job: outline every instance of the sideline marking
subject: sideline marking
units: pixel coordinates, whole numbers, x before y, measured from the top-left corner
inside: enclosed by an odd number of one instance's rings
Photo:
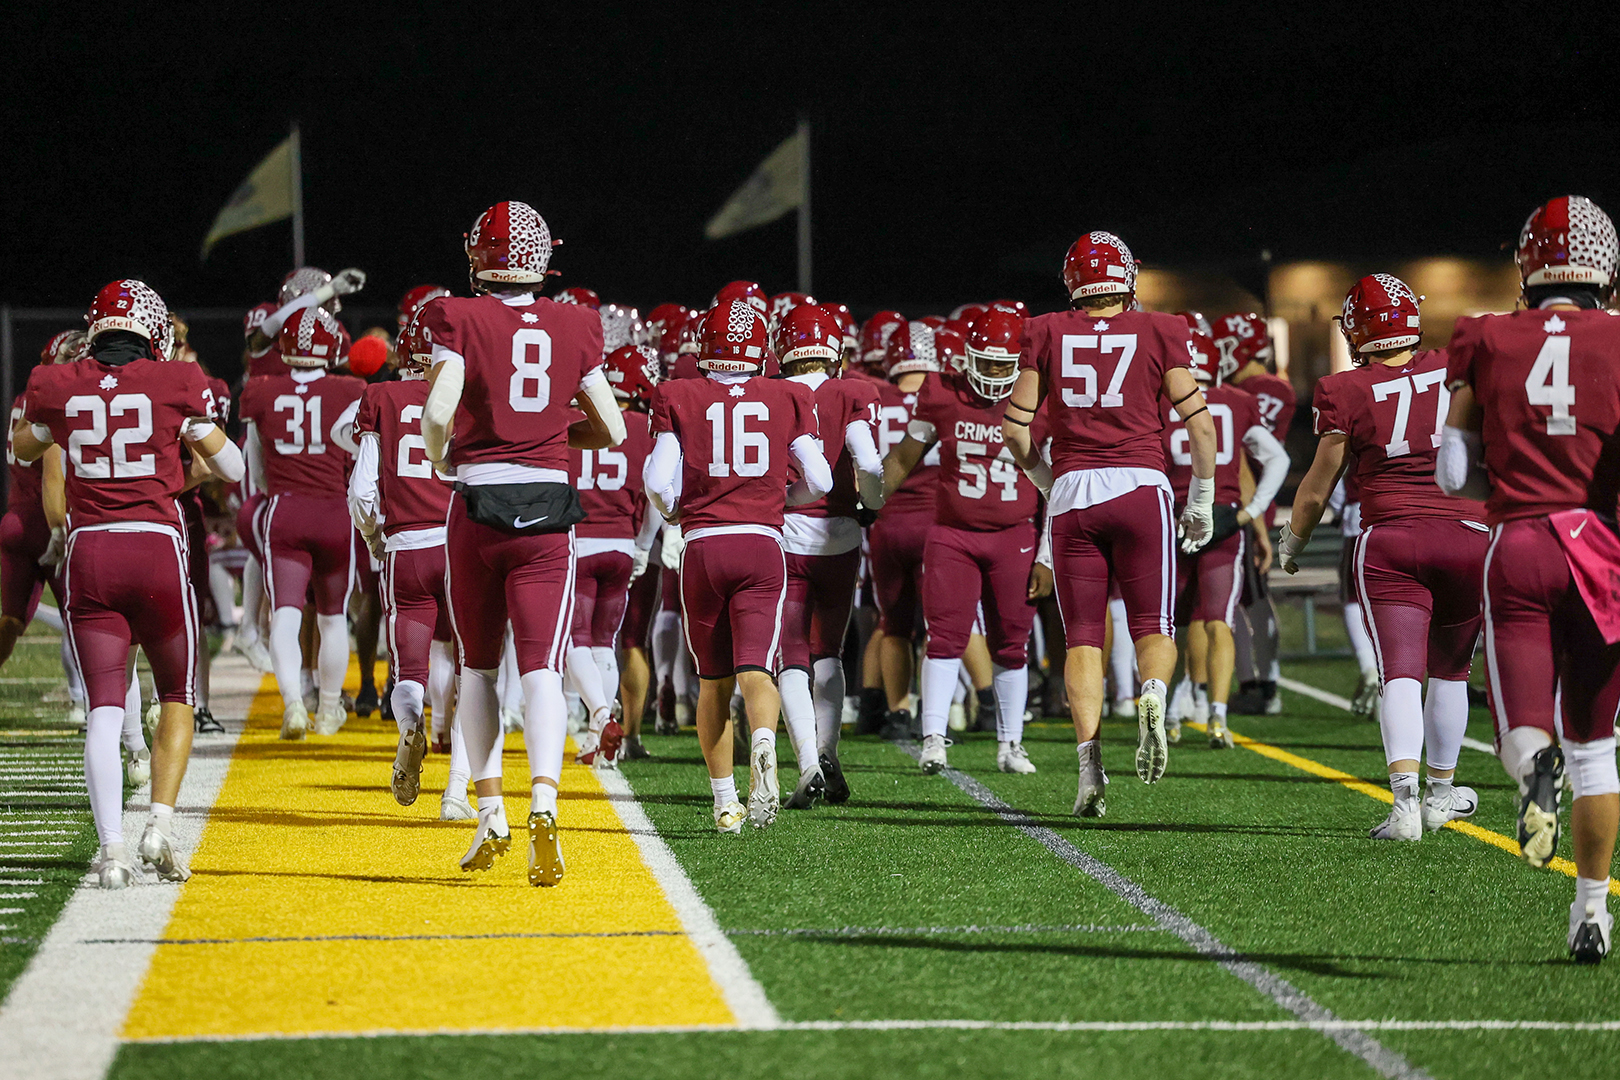
[[[1383,1077],[1429,1080],[1428,1074],[1360,1029],[1347,1027],[1336,1015],[1264,965],[1246,959],[1185,914],[1147,893],[1139,884],[1079,848],[1053,830],[1037,824],[976,779],[951,767],[940,773],[957,788],[1048,849],[1054,855],[1084,873],[1193,948],[1199,954],[1215,958],[1221,966],[1306,1024],[1312,1024],[1334,1043],[1365,1062]],[[910,741],[896,744],[914,760],[920,758],[920,748]]]

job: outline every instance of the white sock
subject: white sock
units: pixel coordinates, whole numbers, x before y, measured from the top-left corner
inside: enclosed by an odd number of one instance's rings
[[[1454,777],[1437,778],[1431,774],[1427,777],[1426,781],[1429,796],[1438,800],[1443,798],[1452,791]]]
[[[1108,608],[1113,627],[1112,646],[1109,657],[1109,666],[1114,682],[1114,698],[1118,701],[1126,701],[1135,698],[1136,682],[1136,652],[1129,630],[1127,611],[1123,599],[1110,599]]]
[[[436,736],[441,735],[448,730],[452,716],[456,669],[452,643],[434,641],[430,647],[429,672],[427,688],[427,698],[432,711],[433,729]]]
[[[500,796],[478,797],[477,811],[480,827],[488,824],[494,826],[493,831],[500,833],[510,832],[504,809],[504,799]]]
[[[531,786],[531,813],[550,813],[554,819],[557,813],[558,790],[555,786],[541,781],[534,781]]]
[[[1389,774],[1389,784],[1397,804],[1414,800],[1417,794],[1418,776],[1416,772],[1396,772]]]
[[[1386,681],[1380,699],[1379,720],[1387,762],[1419,758],[1423,750],[1424,714],[1421,685],[1416,679],[1399,678]]]
[[[317,615],[319,683],[320,690],[319,701],[321,709],[325,710],[337,706],[350,660],[350,649],[346,616],[342,614],[332,615]]]
[[[695,701],[698,695],[698,681],[692,656],[686,647],[683,636],[677,631],[672,673],[673,686],[678,699],[685,701]],[[676,625],[679,632],[678,619]]]
[[[781,708],[797,763],[801,772],[816,768],[818,759],[815,702],[812,694],[810,673],[801,668],[794,667],[782,671],[777,680],[781,699]]]
[[[1583,913],[1589,907],[1593,908],[1595,913],[1607,912],[1607,900],[1610,889],[1610,879],[1593,879],[1577,876],[1576,881],[1576,895],[1574,910]]]
[[[1500,738],[1500,760],[1509,777],[1519,785],[1522,793],[1525,780],[1533,768],[1533,759],[1536,754],[1552,744],[1551,735],[1543,729],[1532,727],[1517,727],[1510,730]]]
[[[1227,717],[1228,711],[1228,702],[1211,702],[1210,706],[1212,718],[1224,723]]]
[[[495,669],[478,669],[462,667],[455,722],[463,733],[471,778],[476,781],[502,777],[502,743],[495,687]]]
[[[966,671],[965,665],[959,665],[957,680],[952,693],[951,704],[957,704],[966,700],[970,692],[976,691]]]
[[[150,823],[157,828],[160,833],[167,837],[172,835],[171,831],[174,806],[153,802],[150,809]]]
[[[82,676],[72,649],[70,637],[64,633],[60,648],[60,656],[63,669],[67,679],[69,697],[72,702],[82,705],[86,705],[87,695]]]
[[[1365,626],[1362,605],[1358,602],[1350,601],[1343,604],[1343,617],[1348,637],[1359,667],[1362,672],[1377,671],[1376,653]]]
[[[222,627],[228,630],[236,627],[235,596],[234,583],[229,572],[221,563],[210,560],[208,575],[208,587],[221,623]]]
[[[1167,689],[1165,683],[1158,679],[1147,679],[1142,684],[1139,697],[1156,696],[1162,699],[1166,697]]]
[[[921,707],[921,720],[923,736],[938,735],[943,737],[947,733],[949,709],[961,665],[960,659],[926,657],[922,662],[921,679],[922,700]]]
[[[127,686],[124,706],[122,712],[121,738],[123,747],[133,751],[147,748],[142,725],[142,702],[139,682],[138,678],[131,678]]]
[[[531,778],[545,778],[557,782],[560,778],[567,731],[562,676],[553,670],[539,669],[521,675],[521,683],[525,698],[524,721],[524,735]]]
[[[1428,682],[1428,692],[1423,708],[1424,728],[1428,767],[1450,770],[1456,767],[1468,720],[1467,682],[1463,681],[1450,681],[1430,678]]]
[[[1024,725],[1024,716],[1028,693],[1028,667],[1023,665],[1013,668],[1006,668],[993,664],[993,684],[997,705],[997,741],[1016,743],[1021,742]]]
[[[590,651],[600,675],[607,706],[611,709],[619,697],[620,689],[620,677],[616,649],[612,647],[592,646]]]
[[[466,743],[459,720],[453,717],[450,728],[450,740],[451,750],[447,781],[445,791],[465,799],[470,779],[470,767]]]
[[[402,736],[423,726],[423,704],[426,688],[420,683],[413,680],[404,680],[396,683],[391,695],[391,701],[397,728]]]
[[[838,657],[826,657],[813,661],[813,674],[817,743],[819,751],[834,756],[840,740],[845,690],[845,681],[842,662]]]
[[[673,678],[678,652],[684,647],[680,639],[679,617],[678,612],[660,609],[654,617],[651,637],[653,666],[658,684]]]
[[[104,845],[123,842],[122,823],[123,801],[123,772],[119,751],[119,739],[125,710],[115,706],[101,706],[89,710],[84,755],[87,786],[99,840]]]
[[[285,705],[302,700],[304,691],[301,648],[299,642],[302,618],[300,610],[292,607],[275,608],[271,615],[269,648],[271,655],[272,669]]]
[[[1201,706],[1207,709],[1209,705],[1208,686],[1206,683],[1194,683],[1192,688],[1194,707]]]
[[[36,607],[35,621],[47,628],[61,633],[65,630],[60,609],[49,604],[41,603]]]
[[[264,582],[262,565],[257,558],[250,555],[244,565],[242,581],[243,607],[239,634],[245,640],[250,642],[259,640],[260,635],[259,627],[264,596]]]
[[[594,727],[595,719],[599,712],[608,708],[606,695],[599,670],[589,647],[573,646],[568,649],[566,655],[566,687],[578,694]]]
[[[306,699],[313,694],[318,696],[318,683],[314,669],[300,667],[300,688],[301,696]]]
[[[737,792],[734,775],[721,778],[710,778],[714,807],[716,811],[723,809],[727,804],[737,801]]]

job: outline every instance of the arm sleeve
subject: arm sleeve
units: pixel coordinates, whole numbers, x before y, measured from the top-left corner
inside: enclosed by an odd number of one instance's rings
[[[435,366],[441,365],[425,405],[422,420],[422,429],[428,460],[436,462],[443,461],[448,450],[448,427],[454,416],[462,395],[465,375],[463,358],[460,353],[435,345],[432,358]]]
[[[610,445],[616,447],[622,444],[626,438],[627,430],[621,411],[601,367],[597,366],[587,372],[580,385],[580,392],[589,399],[608,431]]]
[[[1252,518],[1259,518],[1272,503],[1286,478],[1290,463],[1286,450],[1282,443],[1261,424],[1256,423],[1244,433],[1243,441],[1253,458],[1261,464],[1262,472],[1256,483],[1252,499],[1246,508]]]
[[[797,437],[789,446],[790,455],[800,468],[802,474],[801,479],[790,485],[787,496],[787,504],[791,506],[803,505],[821,498],[831,489],[833,481],[832,474],[819,442],[813,435],[804,434]]]
[[[1436,480],[1439,487],[1448,494],[1478,500],[1489,498],[1491,488],[1488,476],[1481,464],[1482,442],[1478,433],[1445,425],[1442,432],[1442,441],[1436,456]]]
[[[1050,570],[1053,568],[1053,562],[1051,542],[1051,519],[1048,515],[1042,525],[1035,562],[1046,567]]]
[[[286,321],[299,311],[326,302],[334,294],[329,285],[300,296],[287,303],[265,318],[256,329],[274,343]]]
[[[245,444],[247,468],[252,487],[257,492],[266,492],[266,487],[263,451],[255,423],[250,419],[246,424]]]
[[[883,484],[883,461],[877,450],[870,427],[864,420],[857,419],[845,427],[845,444],[853,462],[859,495],[864,506],[871,510],[881,509],[884,503]]]
[[[245,471],[245,463],[240,448],[234,443],[227,439],[219,452],[204,459],[210,470],[215,475],[228,482],[234,483],[241,480]]]
[[[1336,433],[1350,434],[1342,422],[1333,398],[1334,385],[1331,376],[1318,381],[1314,394],[1312,408],[1313,433],[1319,438],[1327,434]]]
[[[683,460],[679,441],[673,432],[666,431],[658,435],[652,451],[649,455],[643,473],[643,487],[651,504],[665,520],[674,515],[679,503],[679,478]]]
[[[347,495],[351,516],[357,528],[365,535],[371,535],[378,526],[379,496],[378,487],[381,440],[379,434],[367,432],[361,435],[356,463],[350,477]]]
[[[333,424],[330,430],[331,440],[351,456],[358,454],[358,446],[356,442],[356,418],[359,408],[359,400],[357,399],[347,406]]]
[[[643,515],[642,525],[634,541],[636,549],[643,550],[650,550],[657,537],[659,530],[664,524],[663,520],[660,514],[656,512],[650,512]]]

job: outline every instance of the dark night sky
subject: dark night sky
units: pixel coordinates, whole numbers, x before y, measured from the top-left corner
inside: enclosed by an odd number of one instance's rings
[[[269,297],[291,258],[285,224],[227,239],[204,266],[195,253],[216,210],[295,117],[304,124],[309,260],[330,269],[356,264],[374,274],[366,302],[388,304],[418,280],[464,284],[460,236],[483,206],[505,197],[533,202],[566,244],[553,260],[563,279],[636,304],[703,301],[726,279],[754,276],[772,291],[793,287],[792,219],[717,244],[703,241],[702,223],[806,110],[815,128],[816,293],[864,309],[1012,295],[1046,308],[1062,302],[1057,273],[1065,248],[1083,228],[1112,228],[1150,265],[1250,270],[1262,246],[1280,258],[1494,255],[1535,204],[1556,193],[1585,193],[1620,213],[1620,142],[1615,35],[1591,21],[1541,15],[1520,23],[1479,3],[1416,16],[1417,5],[1298,5],[1291,10],[1113,4],[1066,4],[1060,17],[993,4],[978,18],[862,3],[837,14],[755,4],[615,13],[600,5],[486,5],[490,14],[456,23],[397,17],[372,21],[346,5],[285,5],[256,20],[220,19],[220,4],[158,19],[103,15],[70,23],[46,4],[9,16],[0,114],[6,135],[0,300],[81,308],[105,280],[141,275],[179,306],[245,305]]]

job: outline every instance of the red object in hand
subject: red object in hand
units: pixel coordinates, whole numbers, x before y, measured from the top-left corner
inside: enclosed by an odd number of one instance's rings
[[[388,345],[379,337],[367,335],[356,339],[350,347],[348,360],[351,373],[361,377],[369,377],[381,369],[387,361]]]

